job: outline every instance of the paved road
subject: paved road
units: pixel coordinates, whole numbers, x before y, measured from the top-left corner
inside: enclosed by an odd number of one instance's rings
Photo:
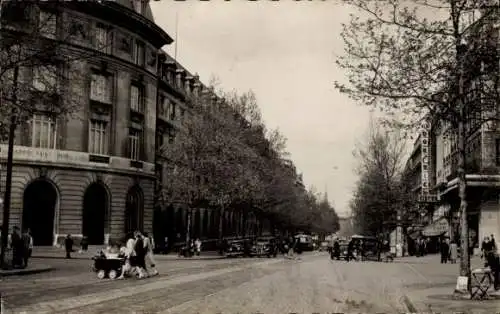
[[[366,262],[362,263],[330,261],[325,254],[305,254],[300,260],[272,259],[240,259],[185,261],[159,261],[160,276],[142,280],[130,279],[122,281],[97,280],[92,273],[72,274],[70,268],[77,268],[76,263],[65,267],[63,259],[62,271],[49,274],[41,274],[37,277],[6,279],[1,284],[6,305],[16,313],[231,313],[397,313],[412,312],[417,306],[419,313],[426,309],[421,307],[433,303],[435,310],[447,310],[440,313],[452,313],[451,309],[460,310],[470,309],[472,313],[494,313],[499,303],[488,302],[478,305],[443,299],[441,303],[435,301],[440,298],[436,288],[444,287],[452,292],[456,265],[440,265],[431,258],[390,263]]]

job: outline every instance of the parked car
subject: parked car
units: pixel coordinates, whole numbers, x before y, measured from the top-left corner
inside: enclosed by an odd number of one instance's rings
[[[249,256],[250,255],[251,257],[255,256],[260,257],[264,256],[271,257],[276,257],[278,252],[277,242],[275,238],[257,238],[251,247]]]
[[[230,241],[225,249],[224,254],[224,256],[229,257],[237,257],[244,256],[245,254],[245,241],[243,240],[233,240],[235,241]]]

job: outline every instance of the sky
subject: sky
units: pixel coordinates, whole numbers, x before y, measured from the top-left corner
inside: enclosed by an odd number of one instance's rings
[[[271,129],[278,128],[286,136],[288,149],[299,172],[303,173],[304,181],[307,186],[314,186],[318,192],[327,192],[330,201],[339,215],[346,215],[349,210],[349,203],[357,178],[354,172],[357,163],[352,154],[356,144],[365,137],[369,121],[369,109],[354,103],[334,89],[334,81],[345,79],[343,73],[335,64],[335,57],[343,53],[343,43],[340,35],[341,23],[348,21],[348,10],[332,1],[285,1],[274,2],[263,0],[254,2],[241,0],[224,1],[218,0],[206,1],[171,1],[165,0],[150,3],[156,23],[177,41],[177,61],[192,73],[198,73],[202,82],[208,84],[211,77],[217,76],[223,89],[228,91],[235,89],[240,92],[254,91],[267,126]],[[164,49],[174,57],[175,43]],[[176,37],[176,15],[178,19]]]

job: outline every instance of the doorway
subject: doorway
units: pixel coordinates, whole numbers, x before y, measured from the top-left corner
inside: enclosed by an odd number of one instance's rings
[[[100,245],[104,243],[105,231],[107,225],[109,202],[108,193],[105,187],[99,183],[92,183],[86,190],[84,195],[82,219],[82,234],[88,237],[88,243],[91,245]]]
[[[132,187],[127,194],[125,214],[125,233],[127,234],[136,231],[143,231],[143,196],[142,191],[140,187],[136,185],[137,186]]]
[[[58,195],[55,187],[49,182],[45,180],[36,180],[28,185],[24,191],[23,200],[23,206],[22,225],[23,229],[30,228],[33,239],[33,244],[37,246],[50,246],[53,244],[54,230],[54,221]]]

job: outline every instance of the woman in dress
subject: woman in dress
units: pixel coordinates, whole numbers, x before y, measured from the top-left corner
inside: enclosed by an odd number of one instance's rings
[[[135,258],[135,239],[133,235],[132,234],[128,234],[126,238],[126,246],[121,248],[121,252],[125,257],[125,263],[123,267],[122,268],[122,272],[120,276],[116,279],[124,279],[125,274],[130,271],[135,267],[136,267]]]

